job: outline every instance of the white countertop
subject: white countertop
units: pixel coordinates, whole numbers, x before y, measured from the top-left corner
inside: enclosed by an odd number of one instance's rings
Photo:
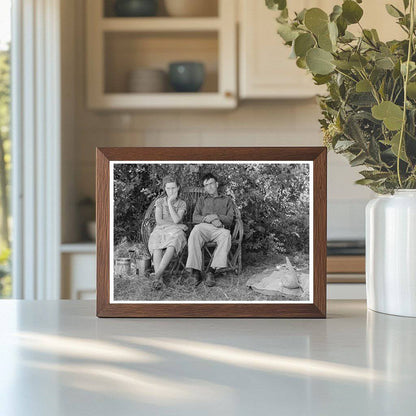
[[[363,301],[329,301],[327,320],[209,319],[101,319],[95,318],[95,303],[90,301],[4,301],[0,302],[0,416],[28,415],[32,416],[101,415],[127,416],[132,415],[289,415],[376,415],[414,415],[416,411],[416,319],[378,314],[367,310]]]

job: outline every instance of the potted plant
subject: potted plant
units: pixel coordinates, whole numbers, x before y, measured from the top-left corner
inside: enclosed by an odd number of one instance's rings
[[[405,33],[405,39],[381,42],[375,29],[362,27],[360,21],[363,15],[362,0],[346,0],[335,5],[329,14],[318,8],[303,9],[290,18],[286,0],[266,0],[266,4],[270,9],[279,10],[277,31],[286,44],[292,48],[292,57],[296,59],[296,65],[311,73],[316,85],[326,85],[328,94],[318,97],[322,113],[321,125],[325,145],[330,149],[345,156],[352,166],[363,166],[362,178],[356,183],[367,186],[380,195],[369,203],[366,210],[366,261],[367,299],[369,308],[382,312],[416,317],[416,262],[413,258],[416,247],[416,77],[414,30],[414,0],[404,0],[401,9],[389,4],[384,6],[392,17],[391,24],[398,23]],[[358,25],[360,35],[356,36],[348,30],[350,25]]]

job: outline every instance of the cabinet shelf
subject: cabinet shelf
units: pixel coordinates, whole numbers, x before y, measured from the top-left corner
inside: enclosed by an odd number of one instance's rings
[[[122,18],[102,13],[104,3],[111,6],[110,2],[105,3],[101,0],[87,0],[87,46],[86,50],[87,76],[87,108],[100,110],[137,109],[229,109],[237,107],[237,84],[236,63],[237,55],[235,2],[228,0],[218,0],[218,16],[208,17],[154,17]],[[179,61],[196,61],[204,64],[206,76],[200,91],[193,93],[176,93],[172,91],[172,86],[168,85],[156,93],[140,93],[130,92],[129,80],[132,72],[145,68],[163,70],[167,75],[170,63]],[[140,91],[148,91],[152,88],[134,88]]]
[[[217,93],[171,93],[166,93],[143,94],[129,93],[107,94],[101,95],[96,101],[91,103],[95,108],[108,109],[187,109],[198,109],[235,108],[235,97],[227,95],[221,95]]]
[[[116,31],[121,32],[125,31],[134,32],[155,32],[178,31],[182,32],[193,31],[218,31],[221,26],[221,20],[216,17],[190,18],[154,17],[156,18],[102,18],[99,22],[99,28],[104,31]]]

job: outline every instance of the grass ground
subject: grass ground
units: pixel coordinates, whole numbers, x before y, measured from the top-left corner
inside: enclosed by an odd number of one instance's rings
[[[243,272],[238,276],[231,272],[216,276],[216,286],[212,287],[207,287],[203,282],[195,287],[189,284],[188,280],[185,273],[179,276],[165,276],[165,285],[161,290],[157,291],[152,288],[152,282],[151,278],[145,276],[129,275],[125,274],[114,279],[114,300],[135,301],[250,301],[294,301],[305,300],[295,296],[283,295],[285,294],[269,296],[258,293],[247,287],[246,283],[248,279],[256,275],[261,274],[268,270],[272,271],[279,260],[282,262],[282,259],[272,258],[258,258],[255,264],[248,265],[243,268]],[[308,260],[306,255],[298,255],[295,262],[296,268],[304,273],[308,273]]]

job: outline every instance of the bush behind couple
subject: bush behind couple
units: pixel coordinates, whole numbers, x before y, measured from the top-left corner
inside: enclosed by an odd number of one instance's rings
[[[153,287],[158,290],[163,287],[163,274],[173,257],[179,255],[188,243],[188,255],[186,265],[191,278],[191,284],[198,285],[202,280],[202,249],[204,244],[208,242],[215,242],[216,246],[210,268],[206,274],[205,285],[210,286],[215,286],[215,274],[216,270],[226,267],[228,254],[231,247],[231,237],[230,228],[234,219],[234,211],[231,197],[218,194],[218,179],[213,173],[207,173],[201,178],[205,194],[198,199],[193,214],[192,221],[194,225],[187,241],[185,232],[188,227],[182,222],[187,209],[186,202],[179,198],[180,186],[175,176],[171,175],[163,177],[163,187],[165,195],[157,200],[155,204],[155,213],[156,225],[149,238],[148,247],[153,259],[154,271],[155,269]]]

